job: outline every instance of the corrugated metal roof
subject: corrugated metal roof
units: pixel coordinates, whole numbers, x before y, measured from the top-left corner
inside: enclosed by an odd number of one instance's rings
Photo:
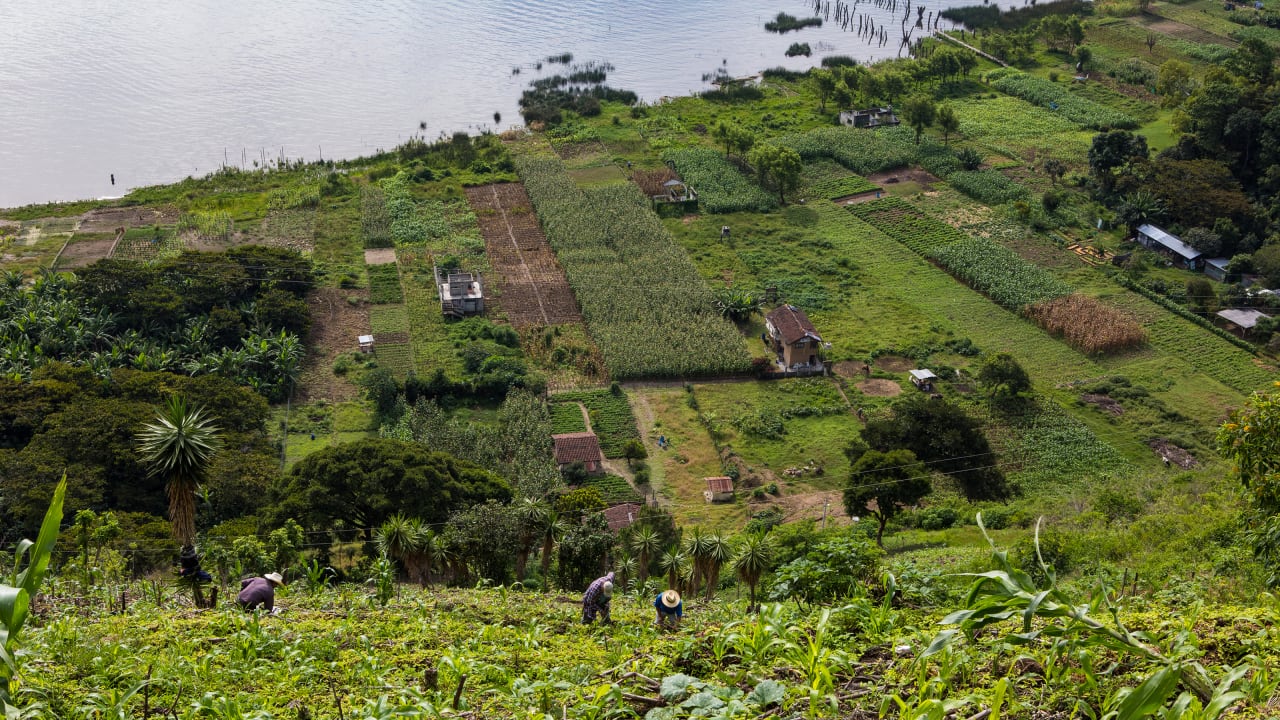
[[[733,483],[732,478],[725,476],[719,476],[715,477],[707,477],[706,480],[708,490],[713,493],[720,493],[733,492]]]
[[[1229,264],[1230,260],[1229,258],[1211,258],[1204,261],[1206,264],[1222,270],[1226,270]]]
[[[1225,309],[1216,314],[1243,329],[1252,329],[1261,319],[1268,319],[1271,317],[1257,310]]]
[[[1138,227],[1138,232],[1151,238],[1159,244],[1187,260],[1191,260],[1201,257],[1202,253],[1187,245],[1177,237],[1152,224],[1145,224]]]
[[[925,369],[914,369],[909,371],[912,376],[918,380],[923,380],[936,379],[937,377],[931,370]]]
[[[603,459],[597,436],[591,432],[579,432],[553,435],[555,461],[559,464],[564,464],[578,462],[592,462],[601,463]]]

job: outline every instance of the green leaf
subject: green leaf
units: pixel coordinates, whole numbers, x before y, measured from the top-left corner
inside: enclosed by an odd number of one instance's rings
[[[674,674],[663,678],[659,694],[665,700],[672,702],[682,699],[691,690],[696,690],[706,685],[696,678],[685,674]]]
[[[713,693],[704,690],[693,695],[682,703],[680,707],[692,710],[708,710],[720,707],[724,705],[724,701],[716,697]]]
[[[55,491],[49,508],[43,521],[36,541],[30,550],[28,567],[17,575],[15,585],[25,590],[31,595],[35,595],[48,568],[52,551],[56,542],[63,514],[63,506],[66,493],[67,482],[65,472]],[[22,558],[19,553],[15,558]]]
[[[1148,717],[1162,707],[1176,689],[1181,675],[1180,671],[1171,667],[1164,667],[1146,679],[1126,696],[1117,709],[1116,720],[1137,720]]]
[[[16,636],[26,617],[30,599],[29,592],[19,587],[12,587],[5,585],[0,585],[0,631],[4,631],[0,638],[0,646],[7,645],[8,638]]]
[[[764,680],[757,684],[753,690],[747,697],[748,700],[764,707],[779,703],[785,698],[786,691],[784,686],[780,683],[774,680]]]
[[[933,640],[927,648],[918,656],[922,659],[929,657],[943,650],[951,644],[959,633],[959,629],[948,629],[940,632]]]

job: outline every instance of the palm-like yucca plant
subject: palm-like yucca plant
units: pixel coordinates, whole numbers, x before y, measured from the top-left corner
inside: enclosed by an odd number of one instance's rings
[[[138,448],[151,473],[165,478],[171,524],[174,536],[185,546],[195,544],[195,497],[196,487],[204,477],[213,455],[221,445],[221,431],[205,413],[204,408],[190,406],[182,396],[172,396],[164,408],[159,411],[155,423],[144,425],[138,439]]]
[[[538,542],[545,539],[544,531],[551,508],[545,502],[534,498],[526,497],[517,502],[516,513],[520,525],[519,544],[516,561],[516,568],[517,580],[523,583],[526,573],[528,559]]]
[[[712,533],[704,537],[705,571],[707,584],[706,589],[706,598],[709,600],[713,598],[719,582],[719,575],[723,564],[731,560],[734,552],[733,547],[727,539],[718,533]]]
[[[659,565],[661,570],[666,573],[668,587],[673,589],[678,588],[682,569],[686,564],[686,556],[680,550],[678,546],[673,546],[663,553],[659,561]]]
[[[641,526],[631,536],[630,543],[632,551],[636,554],[638,566],[639,582],[642,586],[647,580],[652,559],[661,552],[661,536],[654,528],[647,526]]]
[[[701,586],[702,581],[706,578],[710,547],[708,542],[710,535],[703,532],[701,528],[695,526],[688,534],[684,541],[684,553],[690,560],[692,564],[689,587],[692,594],[697,594]]]
[[[739,579],[749,586],[749,612],[758,609],[756,601],[756,590],[761,578],[772,566],[774,555],[773,545],[768,536],[763,534],[747,534],[742,537],[733,560],[733,568]]]

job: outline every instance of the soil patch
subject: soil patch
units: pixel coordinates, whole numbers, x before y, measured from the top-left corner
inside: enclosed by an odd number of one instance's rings
[[[84,267],[107,257],[115,243],[114,235],[101,238],[81,241],[73,241],[67,244],[58,259],[57,270],[64,270]]]
[[[118,228],[132,228],[156,225],[170,225],[177,222],[179,213],[173,208],[127,207],[125,208],[102,208],[93,210],[82,216],[78,228],[80,232],[92,233],[113,232]]]
[[[868,367],[865,363],[852,361],[842,361],[835,364],[833,368],[834,372],[841,377],[850,378],[858,377],[866,375],[866,370]]]
[[[785,496],[779,499],[776,504],[784,508],[786,521],[809,519],[820,520],[826,515],[826,522],[832,525],[845,525],[849,523],[849,518],[845,511],[841,490],[827,492],[807,492],[793,496]]]
[[[364,250],[364,257],[366,265],[378,265],[395,263],[396,259],[395,248],[377,248]]]
[[[1107,395],[1087,393],[1080,396],[1080,400],[1085,403],[1094,405],[1100,409],[1114,416],[1119,416],[1124,414],[1125,410],[1123,406],[1117,401]]]
[[[344,377],[335,375],[332,369],[334,361],[338,356],[357,349],[357,336],[371,334],[368,290],[341,290],[334,288],[319,288],[307,298],[311,320],[311,329],[307,343],[307,353],[294,403],[302,403],[322,399],[333,403],[359,398],[359,389]],[[359,304],[348,302],[347,297],[359,297]]]
[[[877,185],[889,185],[908,182],[918,183],[923,190],[932,190],[932,184],[940,180],[931,174],[919,168],[900,168],[895,170],[886,171],[865,176],[868,181]]]
[[[589,140],[591,141],[577,142],[551,143],[553,148],[558,156],[563,160],[570,160],[598,154],[607,154],[607,149],[599,140]]]
[[[1153,14],[1148,14],[1142,18],[1160,18],[1151,22],[1144,22],[1140,20],[1138,24],[1151,31],[1198,43],[1210,43],[1233,47],[1238,44],[1233,40],[1181,22]]]
[[[1174,464],[1183,469],[1190,469],[1198,466],[1198,461],[1186,450],[1177,446],[1162,438],[1148,440],[1147,445],[1158,455],[1170,463]]]
[[[864,395],[882,397],[896,397],[902,393],[902,389],[900,385],[893,381],[885,379],[868,379],[857,383],[855,387]]]
[[[875,360],[875,366],[888,372],[905,372],[916,367],[916,362],[912,359],[891,355],[886,355],[880,357]]]
[[[475,213],[493,270],[492,281],[498,291],[493,303],[518,331],[530,326],[583,322],[576,299],[558,262],[539,224],[523,185],[515,182],[467,188],[466,193],[469,204]]]
[[[880,198],[883,193],[883,190],[873,190],[838,198],[833,201],[837,204],[846,206],[859,204],[871,201]]]

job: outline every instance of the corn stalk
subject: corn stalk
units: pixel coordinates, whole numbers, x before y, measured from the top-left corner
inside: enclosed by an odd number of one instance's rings
[[[1006,552],[998,549],[987,533],[980,512],[977,517],[978,526],[992,548],[992,570],[982,573],[964,573],[960,576],[977,578],[966,596],[965,609],[950,613],[939,624],[960,626],[941,631],[922,655],[922,659],[938,653],[951,645],[962,632],[970,638],[989,626],[1020,616],[1022,630],[1004,637],[1009,644],[1026,646],[1043,637],[1057,639],[1056,647],[1068,652],[1072,647],[1108,649],[1124,655],[1135,656],[1162,667],[1130,694],[1134,705],[1161,707],[1180,683],[1206,705],[1211,703],[1215,694],[1214,684],[1201,664],[1179,657],[1168,657],[1130,632],[1120,620],[1118,607],[1105,587],[1100,588],[1087,603],[1078,603],[1056,585],[1056,574],[1040,555],[1039,545],[1040,523],[1036,525],[1035,542],[1038,562],[1047,579],[1047,588],[1038,587],[1029,574],[1012,564]],[[1105,623],[1093,616],[1103,607],[1110,616],[1111,623]],[[1033,621],[1038,618],[1046,622],[1033,627]]]

